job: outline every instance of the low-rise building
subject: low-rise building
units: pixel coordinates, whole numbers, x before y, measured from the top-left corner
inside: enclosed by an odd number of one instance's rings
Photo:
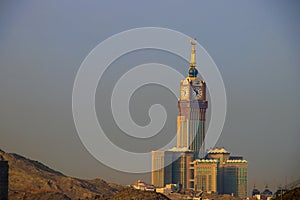
[[[146,183],[140,180],[137,181],[137,182],[131,185],[132,188],[145,191],[155,191],[155,187],[153,185],[149,184]]]
[[[175,193],[173,192],[178,192],[181,188],[182,187],[178,184],[166,184],[166,186],[161,188],[156,188],[156,192],[166,194]]]

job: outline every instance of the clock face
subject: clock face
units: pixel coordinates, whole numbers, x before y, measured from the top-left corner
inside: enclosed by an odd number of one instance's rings
[[[202,91],[200,87],[195,87],[197,88],[194,88],[193,92],[193,96],[196,100],[197,99],[201,98],[202,94]]]
[[[182,87],[181,92],[181,98],[186,99],[189,95],[189,87]]]

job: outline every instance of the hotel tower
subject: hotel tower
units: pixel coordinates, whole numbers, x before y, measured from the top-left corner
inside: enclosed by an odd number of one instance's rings
[[[188,71],[188,75],[185,79],[180,82],[180,98],[178,102],[179,114],[177,118],[177,148],[186,148],[194,152],[195,158],[199,158],[199,152],[203,157],[205,149],[204,144],[205,133],[206,111],[208,107],[208,102],[206,99],[206,85],[204,81],[200,79],[198,75],[198,71],[196,68],[196,52],[195,47],[196,41],[191,40],[192,49],[191,50],[190,67]]]
[[[205,146],[204,141],[206,133],[206,111],[208,107],[208,102],[206,99],[206,84],[199,76],[196,67],[196,51],[195,49],[196,41],[191,39],[191,53],[190,64],[187,77],[180,81],[180,96],[178,102],[179,114],[177,118],[177,146],[168,150],[152,151],[152,184],[157,187],[163,187],[167,184],[180,184],[183,189],[190,189],[198,192],[202,191],[211,192],[215,192],[221,194],[229,194],[245,198],[247,195],[247,161],[241,156],[230,156],[230,152],[223,148],[217,148],[209,150],[205,156]]]
[[[161,187],[168,183],[180,183],[185,188],[189,188],[193,187],[190,182],[190,178],[192,175],[189,169],[189,166],[192,161],[204,155],[204,142],[206,127],[205,128],[206,116],[206,111],[208,107],[208,103],[206,99],[206,85],[204,81],[200,79],[198,71],[196,68],[196,49],[195,51],[196,40],[190,40],[191,46],[191,51],[190,64],[187,77],[183,80],[180,81],[180,96],[178,102],[179,114],[177,118],[177,147],[163,151],[152,151],[152,184]]]

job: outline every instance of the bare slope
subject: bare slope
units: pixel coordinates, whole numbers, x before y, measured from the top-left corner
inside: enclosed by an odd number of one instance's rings
[[[103,197],[110,197],[123,188],[124,187],[114,184],[110,184],[100,179],[88,180],[84,180],[67,176],[46,166],[40,162],[31,160],[17,154],[10,153],[6,153],[0,149],[0,154],[9,164],[9,193],[10,199],[22,199],[25,195],[28,199],[32,199],[35,195],[37,199],[82,199],[90,198],[93,199]]]

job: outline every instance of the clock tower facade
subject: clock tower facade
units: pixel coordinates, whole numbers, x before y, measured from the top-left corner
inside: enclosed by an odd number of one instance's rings
[[[177,148],[187,148],[195,153],[195,159],[204,154],[205,148],[204,141],[206,130],[206,111],[208,107],[208,102],[206,99],[206,86],[205,81],[201,79],[198,75],[198,71],[196,68],[196,54],[195,48],[196,42],[195,40],[191,40],[192,49],[191,53],[190,66],[187,77],[180,82],[180,97],[178,102],[179,114],[177,118]]]
[[[178,102],[179,114],[177,118],[177,147],[165,150],[156,150],[152,151],[152,184],[157,187],[163,187],[167,184],[174,183],[172,184],[181,183],[183,188],[194,189],[194,171],[190,168],[193,161],[204,157],[205,148],[204,141],[206,130],[205,124],[206,122],[206,111],[208,107],[208,102],[206,99],[206,83],[198,75],[198,71],[196,68],[196,53],[195,49],[196,41],[191,39],[192,50],[191,52],[190,67],[188,71],[188,75],[185,79],[180,81],[180,96]]]

